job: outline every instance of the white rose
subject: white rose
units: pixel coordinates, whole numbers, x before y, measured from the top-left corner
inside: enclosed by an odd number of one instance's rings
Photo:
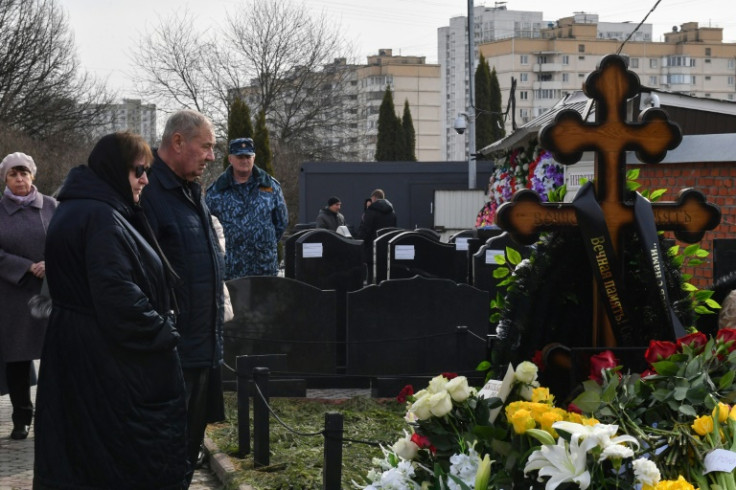
[[[522,383],[530,384],[536,380],[537,376],[538,370],[537,366],[533,363],[529,361],[522,361],[517,367],[515,371],[515,379]]]
[[[523,400],[530,401],[532,400],[533,392],[533,388],[531,385],[525,384],[519,388],[519,395]]]
[[[432,395],[428,398],[428,403],[430,408],[431,414],[437,417],[441,417],[447,414],[453,409],[452,400],[447,390],[440,393],[436,393]]]
[[[454,401],[461,402],[465,400],[470,396],[471,392],[469,385],[465,376],[459,376],[447,382],[446,389]]]
[[[416,456],[418,452],[419,447],[407,437],[400,439],[392,446],[393,452],[400,457],[406,460],[413,460]]]
[[[423,396],[416,400],[411,406],[409,410],[419,420],[425,420],[431,417],[432,414],[430,410],[430,396]]]
[[[433,394],[443,392],[448,382],[447,378],[441,375],[435,377],[431,380],[427,389],[429,393]]]

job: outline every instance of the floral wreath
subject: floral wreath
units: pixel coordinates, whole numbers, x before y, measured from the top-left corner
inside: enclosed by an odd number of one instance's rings
[[[542,149],[533,160],[529,157],[535,153],[536,141],[532,141],[526,149],[517,148],[509,151],[501,163],[497,165],[489,179],[488,190],[488,201],[477,215],[475,228],[480,228],[493,225],[497,208],[503,203],[509,201],[516,191],[526,188],[532,189],[538,193],[542,202],[547,202],[551,191],[563,185],[564,181],[564,170],[561,164],[555,161],[550,153]]]

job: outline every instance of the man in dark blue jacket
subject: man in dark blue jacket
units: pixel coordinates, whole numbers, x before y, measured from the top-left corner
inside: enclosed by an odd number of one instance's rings
[[[224,408],[220,370],[223,359],[223,335],[222,330],[224,310],[223,282],[224,262],[212,225],[210,213],[204,201],[198,180],[208,163],[214,161],[215,138],[212,123],[197,111],[183,110],[172,115],[167,121],[160,146],[155,156],[149,183],[142,198],[142,203],[151,226],[166,256],[181,279],[175,288],[179,311],[176,327],[181,335],[179,350],[187,390],[188,456],[193,465],[199,460],[200,449],[207,423],[224,419]]]

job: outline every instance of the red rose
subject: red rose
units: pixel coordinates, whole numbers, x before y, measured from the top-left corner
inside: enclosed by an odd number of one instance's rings
[[[675,343],[668,341],[663,341],[651,340],[648,348],[645,353],[645,358],[649,364],[652,364],[667,358],[677,352],[677,346]]]
[[[545,368],[544,358],[543,354],[541,350],[537,350],[534,354],[531,360],[537,367],[541,373],[542,372],[543,372]]]
[[[707,336],[701,332],[695,332],[677,339],[677,347],[680,352],[682,352],[682,348],[684,345],[688,345],[693,348],[694,348],[697,353],[702,352],[704,347],[707,342]]]
[[[582,411],[578,406],[571,402],[569,405],[568,404],[567,411],[573,413],[582,414]]]
[[[640,378],[645,381],[647,380],[645,378],[659,374],[657,372],[651,369],[648,369],[641,373]]]
[[[716,335],[716,339],[721,342],[726,343],[731,342],[728,346],[728,351],[730,352],[736,349],[736,333],[736,329],[728,328],[723,328],[718,331]]]
[[[408,396],[412,396],[414,393],[413,386],[411,385],[405,385],[407,386],[403,387],[399,393],[396,398],[399,403],[405,403],[407,399]]]
[[[601,384],[603,380],[601,373],[602,369],[611,369],[616,367],[619,363],[612,351],[608,350],[595,355],[590,358],[590,373],[589,378]]]
[[[424,436],[414,433],[411,437],[410,441],[414,443],[421,449],[429,449],[433,456],[436,452],[436,448],[432,445],[430,440],[428,437]]]
[[[445,378],[449,380],[451,380],[457,377],[457,373],[448,372],[444,372],[440,374]]]

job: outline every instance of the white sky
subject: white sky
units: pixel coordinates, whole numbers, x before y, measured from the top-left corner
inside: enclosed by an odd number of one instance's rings
[[[203,26],[213,29],[223,26],[227,13],[248,5],[247,0],[111,0],[59,0],[69,17],[82,67],[99,78],[107,80],[112,88],[120,91],[120,97],[142,97],[132,90],[130,58],[139,37],[157,23],[158,17],[188,9]],[[316,15],[324,14],[338,25],[347,39],[356,44],[356,60],[364,61],[366,56],[377,53],[379,48],[391,48],[395,54],[425,56],[429,64],[437,62],[437,28],[448,25],[451,17],[467,15],[467,0],[305,0],[305,5]],[[653,27],[654,39],[658,41],[673,27],[693,20],[702,26],[724,27],[724,42],[736,42],[736,3],[732,0],[663,0],[647,20]],[[598,14],[600,22],[640,22],[657,0],[550,0],[508,0],[506,5],[509,10],[524,10],[543,11],[545,20],[553,21],[579,11]],[[493,1],[475,0],[475,5],[495,6]]]

